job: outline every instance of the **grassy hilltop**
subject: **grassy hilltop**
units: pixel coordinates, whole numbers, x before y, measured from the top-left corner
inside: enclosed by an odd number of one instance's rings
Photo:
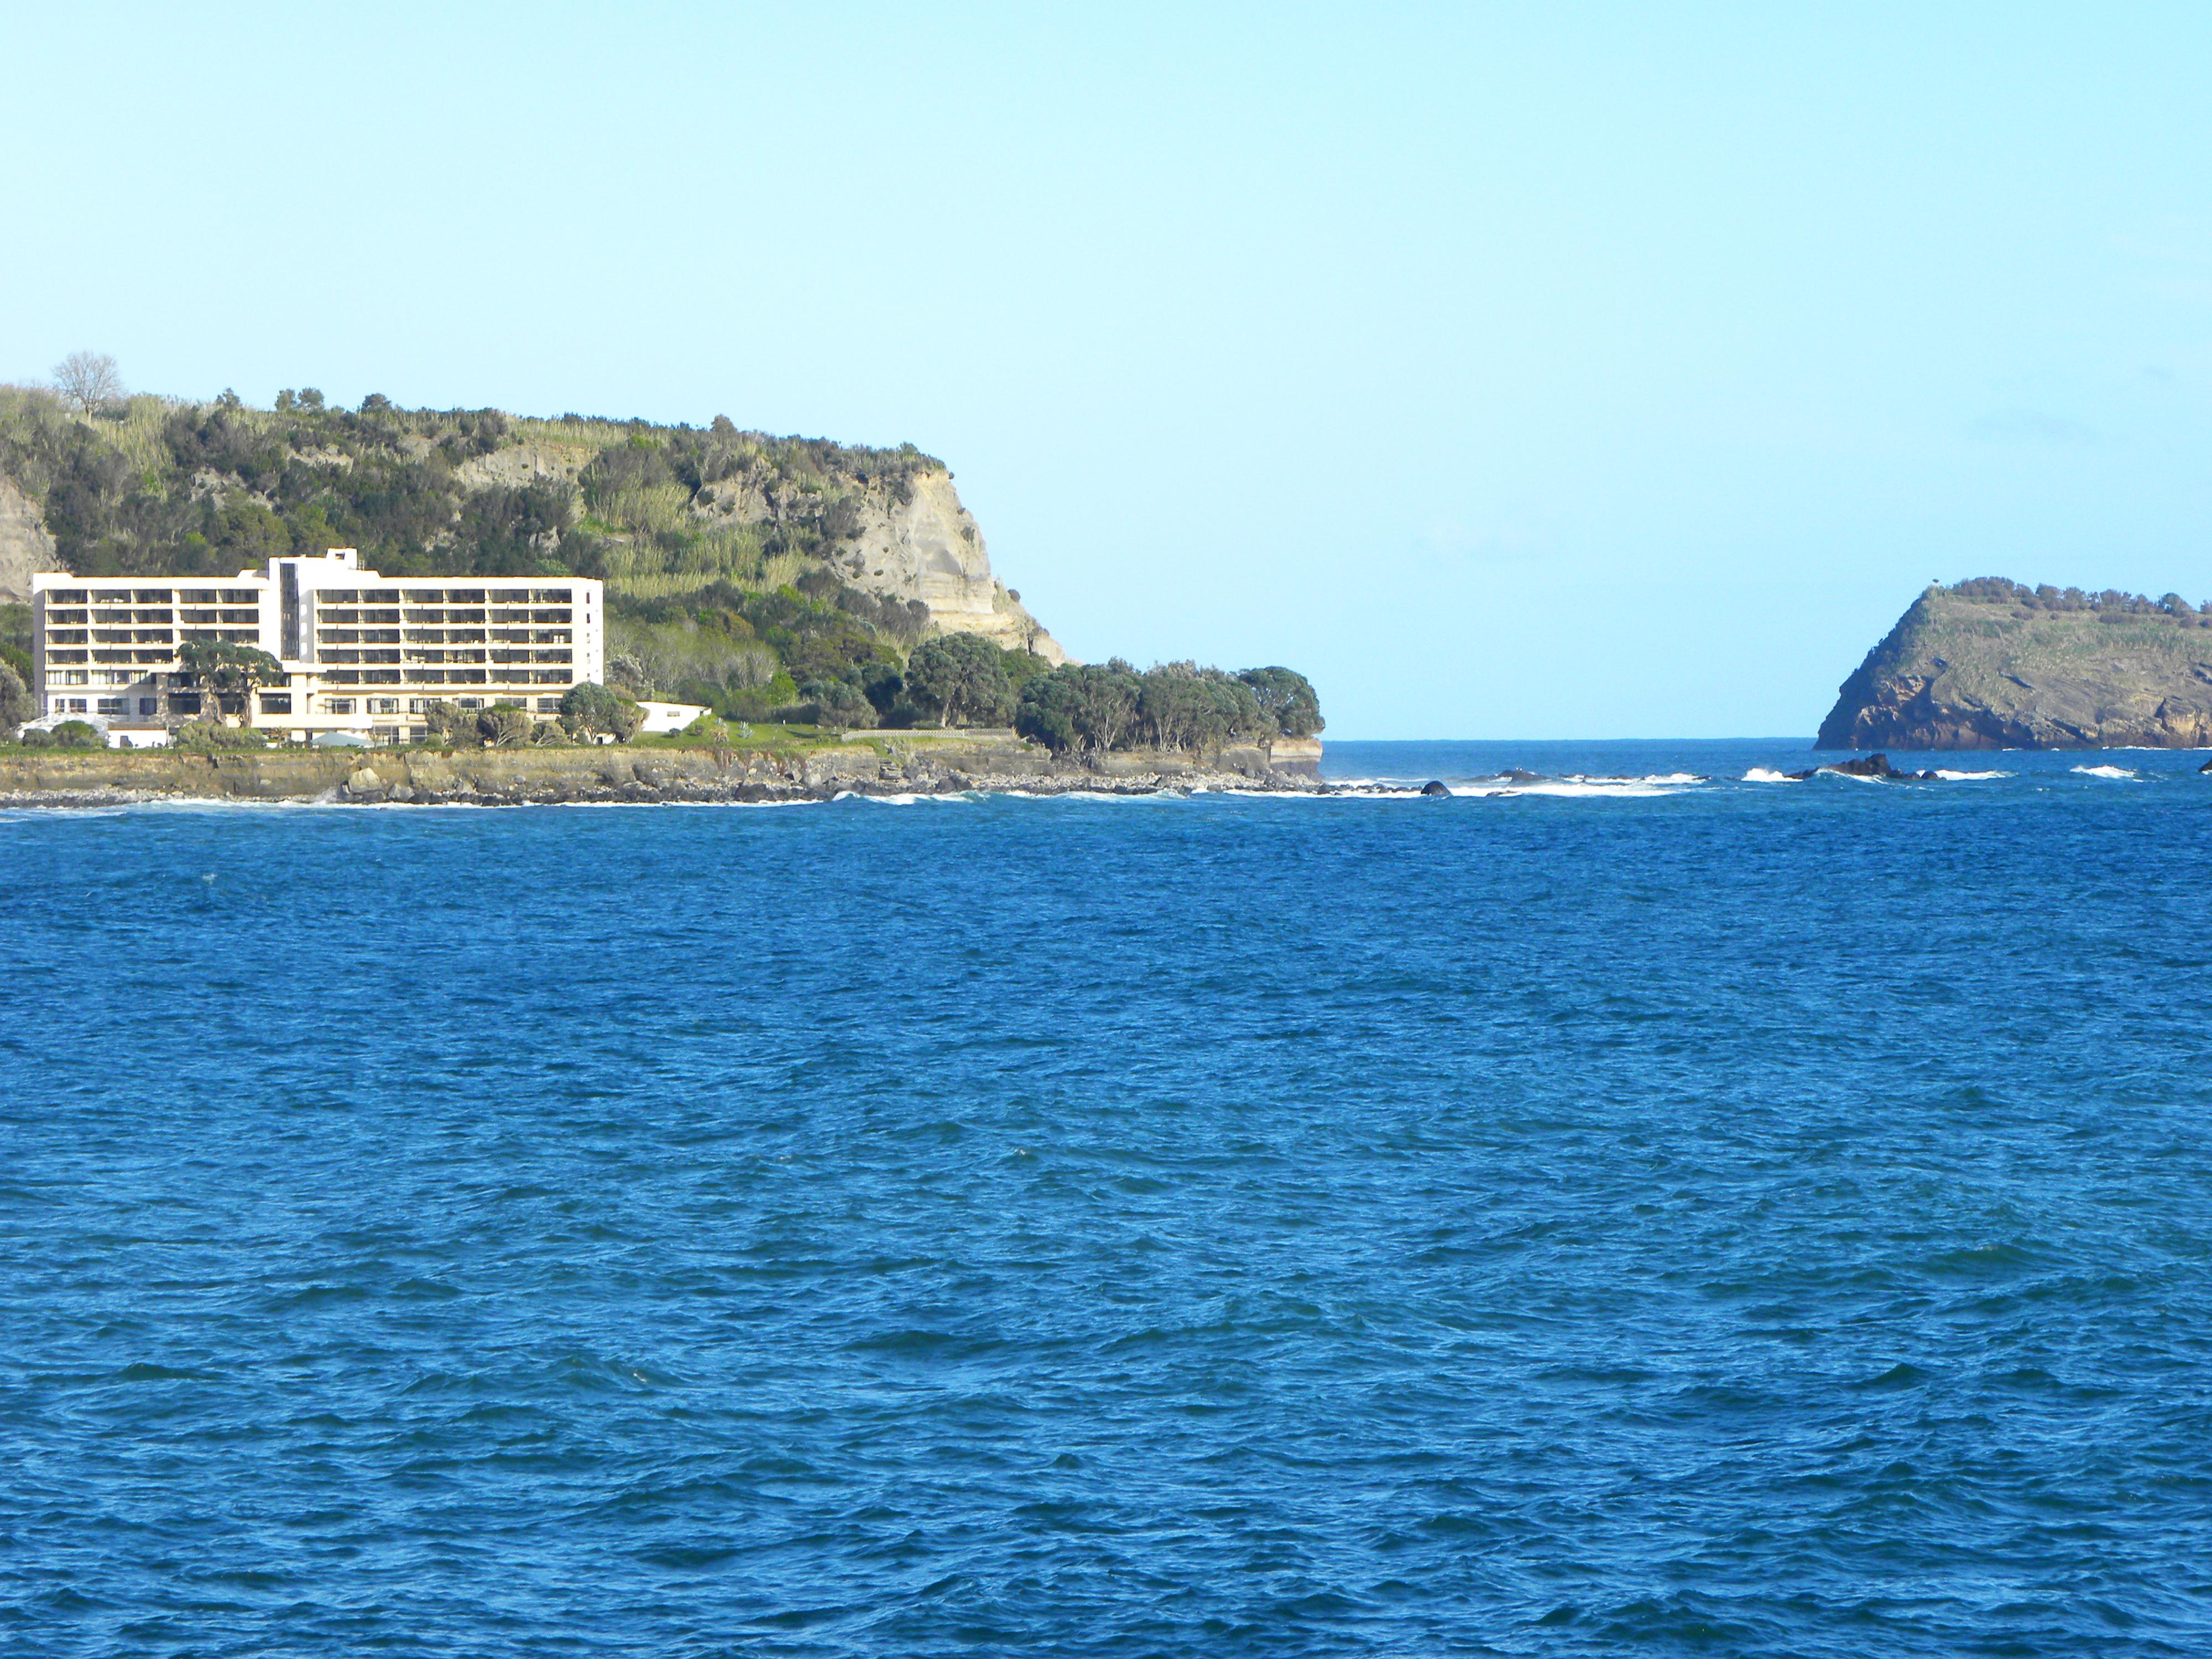
[[[2021,585],[2002,578],[1983,578],[1925,590],[1845,683],[1816,740],[1822,748],[1978,749],[2212,746],[2212,604],[2201,610],[2173,593],[2154,601],[2142,596]]]
[[[908,446],[890,451],[739,431],[725,418],[708,428],[566,416],[550,420],[513,416],[497,410],[404,410],[374,396],[353,410],[328,406],[318,392],[281,394],[275,410],[253,409],[230,394],[207,404],[139,395],[90,414],[72,413],[40,388],[0,388],[0,470],[38,504],[63,566],[82,574],[228,573],[280,553],[350,544],[386,574],[570,574],[599,577],[634,597],[673,596],[720,584],[761,592],[787,585],[856,538],[866,503],[909,496],[917,477],[947,474],[943,463]]]

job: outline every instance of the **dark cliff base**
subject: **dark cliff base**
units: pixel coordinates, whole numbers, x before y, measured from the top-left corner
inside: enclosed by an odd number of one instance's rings
[[[1209,757],[1143,751],[1104,757],[1094,766],[1061,759],[1020,741],[982,739],[853,744],[788,753],[722,750],[625,747],[498,750],[271,750],[211,756],[153,751],[33,751],[0,756],[0,806],[98,805],[149,799],[274,800],[487,805],[602,802],[753,802],[827,799],[840,794],[951,793],[975,789],[1042,794],[1086,792],[1146,793],[1170,788],[1319,793],[1316,744],[1227,750]]]

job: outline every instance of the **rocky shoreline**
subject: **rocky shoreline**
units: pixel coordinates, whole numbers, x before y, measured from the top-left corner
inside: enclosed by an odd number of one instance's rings
[[[544,749],[316,750],[293,749],[210,754],[149,750],[40,750],[0,756],[0,806],[97,806],[161,800],[228,800],[483,805],[819,801],[846,794],[946,794],[977,791],[1043,795],[1087,793],[1135,794],[1197,790],[1312,794],[1333,792],[1317,775],[1318,742],[1231,750],[1202,757],[1166,751],[1128,751],[1077,762],[1012,738],[879,740],[793,751],[617,746]]]

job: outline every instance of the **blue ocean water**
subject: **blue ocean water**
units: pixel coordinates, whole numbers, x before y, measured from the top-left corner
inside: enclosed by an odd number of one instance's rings
[[[2212,1650],[2211,780],[2176,754],[1915,757],[1991,775],[1923,785],[1745,781],[1810,763],[1802,741],[1732,744],[1331,745],[1338,776],[1458,781],[1462,798],[849,800],[809,807],[463,810],[206,806],[0,815],[0,1651],[40,1655],[2154,1655]],[[1607,782],[1479,793],[1510,765]]]

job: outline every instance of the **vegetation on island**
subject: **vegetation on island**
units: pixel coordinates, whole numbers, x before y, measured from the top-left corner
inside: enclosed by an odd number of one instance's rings
[[[2088,612],[2101,623],[2118,623],[2132,619],[2161,619],[2191,627],[2212,629],[2212,599],[2197,607],[2172,592],[2156,599],[2111,589],[2091,594],[2077,587],[2059,588],[2046,584],[2032,587],[2001,576],[1964,580],[1937,591],[1982,605],[2009,607],[2019,613],[2017,620],[2027,620],[2039,611],[2051,615]]]

